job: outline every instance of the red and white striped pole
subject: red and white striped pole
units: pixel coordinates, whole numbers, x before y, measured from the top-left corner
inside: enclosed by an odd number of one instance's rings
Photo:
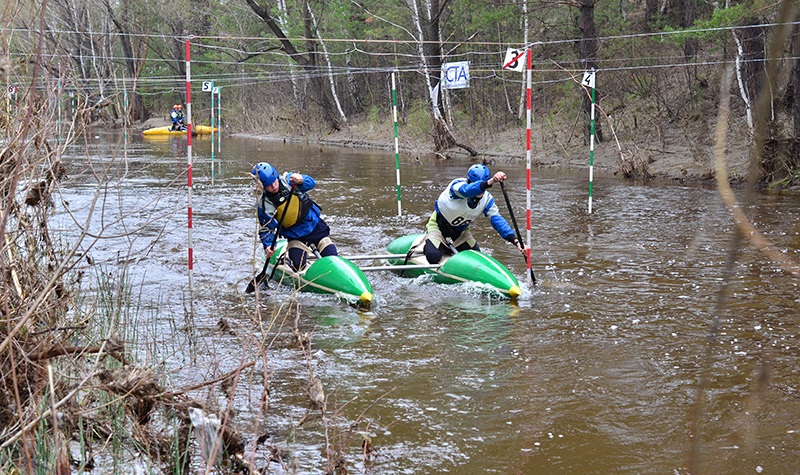
[[[188,246],[189,286],[190,294],[193,290],[193,250],[192,227],[192,136],[191,113],[191,85],[190,62],[190,43],[188,37],[185,42],[186,66],[186,99],[187,103],[186,118],[187,133],[188,179]],[[189,301],[194,301],[191,297]]]
[[[526,213],[527,229],[526,257],[527,269],[534,283],[536,282],[531,269],[531,80],[532,52],[530,48],[527,49],[527,104],[526,108],[527,134],[526,164],[527,170]]]

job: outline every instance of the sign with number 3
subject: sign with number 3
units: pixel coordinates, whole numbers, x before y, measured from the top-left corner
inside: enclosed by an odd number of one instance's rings
[[[511,70],[516,71],[523,71],[525,67],[525,56],[526,50],[521,50],[517,49],[509,48],[505,56],[503,63],[503,69]]]

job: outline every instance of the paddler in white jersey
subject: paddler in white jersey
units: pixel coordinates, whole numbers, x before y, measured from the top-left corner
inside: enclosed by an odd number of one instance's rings
[[[468,228],[471,223],[482,214],[487,217],[498,234],[524,253],[524,248],[507,222],[500,214],[494,199],[487,189],[494,184],[506,180],[506,174],[500,170],[492,176],[486,165],[476,164],[469,168],[467,178],[454,179],[441,194],[435,203],[435,210],[428,221],[424,247],[424,253],[429,263],[436,264],[440,262],[444,253],[453,254],[446,240],[450,239],[456,251],[473,250],[480,251],[479,245]]]

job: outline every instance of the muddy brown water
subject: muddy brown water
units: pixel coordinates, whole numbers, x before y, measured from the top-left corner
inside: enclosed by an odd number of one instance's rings
[[[717,302],[733,225],[715,189],[675,184],[639,185],[601,174],[595,177],[593,215],[587,215],[587,171],[532,170],[532,248],[537,287],[528,284],[524,260],[481,219],[472,229],[485,251],[504,263],[520,280],[524,292],[516,303],[483,295],[466,286],[447,286],[382,272],[368,273],[376,298],[370,310],[355,309],[331,297],[272,288],[263,294],[262,312],[269,313],[274,303],[295,297],[300,307],[300,328],[313,333],[311,363],[327,394],[332,436],[341,433],[364,412],[361,426],[377,451],[365,469],[360,456],[361,435],[355,435],[347,450],[351,473],[410,474],[437,473],[686,473],[692,460],[706,473],[797,473],[800,460],[800,283],[745,246],[730,276],[727,307],[719,311]],[[164,384],[178,388],[218,376],[256,357],[252,318],[257,302],[243,291],[249,277],[260,268],[250,170],[259,160],[313,176],[318,184],[312,195],[321,206],[341,255],[381,253],[394,238],[422,231],[435,199],[448,181],[465,174],[469,161],[401,158],[402,216],[397,216],[394,153],[226,137],[215,153],[212,185],[210,140],[194,138],[193,199],[194,295],[188,293],[186,139],[181,137],[147,138],[98,132],[87,144],[71,146],[66,157],[71,181],[62,192],[76,218],[85,219],[95,187],[88,169],[111,165],[112,183],[93,212],[91,232],[104,236],[87,251],[109,272],[126,264],[136,308],[119,323],[143,362],[159,362],[170,372]],[[246,373],[235,397],[235,426],[245,436],[270,432],[270,442],[296,455],[303,473],[325,473],[325,431],[319,420],[291,430],[307,411],[304,390],[309,368],[286,328],[268,353],[271,406],[266,418],[258,416],[263,369]],[[779,250],[800,261],[800,196],[758,193],[748,214]],[[525,163],[520,161],[490,166],[508,173],[507,189],[523,234],[525,230]],[[220,390],[194,392],[193,396],[224,405]],[[756,391],[759,369],[768,371],[768,390]],[[708,380],[701,411],[696,411],[699,383]],[[508,215],[500,189],[492,190],[503,215]],[[217,327],[221,317],[232,327],[229,333]]]

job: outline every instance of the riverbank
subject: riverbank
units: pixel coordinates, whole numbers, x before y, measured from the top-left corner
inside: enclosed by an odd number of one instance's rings
[[[596,173],[619,175],[633,179],[646,180],[709,183],[714,180],[712,126],[696,126],[692,128],[676,126],[634,136],[610,133],[607,126],[604,141],[596,141],[592,158]],[[401,126],[399,130],[399,150],[401,158],[410,159],[432,156],[442,159],[481,161],[486,163],[509,162],[526,159],[526,128],[491,132],[484,130],[455,130],[456,140],[477,151],[479,155],[472,158],[465,148],[455,146],[441,153],[434,153],[432,140],[429,136],[419,137],[404,131]],[[394,127],[392,123],[380,124],[353,121],[354,125],[347,126],[338,131],[308,133],[299,133],[286,127],[277,127],[273,130],[231,132],[232,136],[255,137],[266,140],[278,140],[319,145],[394,151]],[[532,127],[531,163],[533,167],[560,167],[574,169],[587,169],[590,161],[590,146],[573,132],[536,125]],[[741,181],[745,174],[749,152],[747,134],[730,133],[729,137],[727,165],[732,181]],[[143,123],[142,128],[157,126],[163,122],[157,118]]]

